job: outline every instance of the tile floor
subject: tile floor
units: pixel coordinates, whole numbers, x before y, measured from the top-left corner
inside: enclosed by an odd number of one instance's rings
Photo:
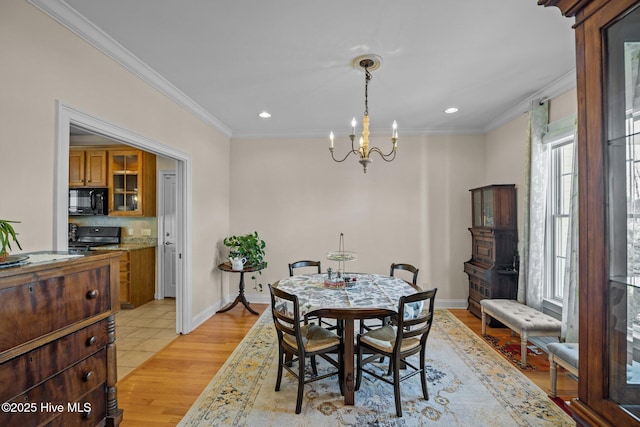
[[[164,347],[177,337],[175,327],[175,299],[166,299],[162,300],[154,300],[134,309],[123,309],[116,314],[116,340],[118,381],[123,378]]]

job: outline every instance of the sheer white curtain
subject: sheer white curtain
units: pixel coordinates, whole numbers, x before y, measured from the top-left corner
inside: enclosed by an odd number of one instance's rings
[[[521,236],[520,262],[518,286],[518,301],[541,311],[543,295],[543,278],[545,255],[545,237],[546,211],[550,158],[550,148],[544,145],[542,139],[548,124],[549,103],[534,100],[529,117],[529,124],[527,142],[528,157],[525,165],[526,171],[524,190],[524,211],[523,232]]]
[[[578,253],[579,245],[579,239],[578,194],[578,160],[577,155],[578,139],[574,129],[574,148],[570,202],[569,227],[563,294],[562,324],[561,337],[563,341],[570,342],[578,342],[579,319],[578,318],[578,295],[579,283],[578,279],[579,261]]]

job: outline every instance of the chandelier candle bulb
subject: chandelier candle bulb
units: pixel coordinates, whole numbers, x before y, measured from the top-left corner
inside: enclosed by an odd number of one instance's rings
[[[357,124],[355,117],[354,117],[351,122],[352,129],[351,134],[354,135],[355,135],[356,124]]]
[[[330,148],[333,149],[334,147],[334,134],[331,130],[329,137],[330,137]]]

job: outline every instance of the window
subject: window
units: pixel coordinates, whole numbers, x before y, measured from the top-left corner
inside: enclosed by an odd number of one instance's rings
[[[545,261],[545,287],[544,298],[562,306],[565,277],[565,270],[567,263],[567,249],[570,223],[569,219],[571,210],[570,206],[574,161],[574,138],[573,125],[576,119],[572,117],[550,125],[548,134],[542,140],[550,147],[548,186],[548,195],[546,211]]]

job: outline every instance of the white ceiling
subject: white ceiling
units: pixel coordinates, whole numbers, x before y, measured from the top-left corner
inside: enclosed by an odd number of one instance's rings
[[[441,132],[484,132],[521,113],[533,97],[556,95],[576,84],[573,20],[562,17],[558,9],[538,6],[536,0],[399,0],[325,0],[321,1],[287,0],[29,0],[142,76],[232,137],[298,137],[327,135],[332,130],[338,135],[346,135],[353,115],[360,124],[364,108],[364,74],[352,67],[352,59],[363,54],[379,54],[383,61],[369,85],[369,111],[372,133],[389,133],[391,122],[396,119],[401,135]],[[458,106],[460,112],[449,116],[442,111],[449,106]],[[273,115],[268,121],[256,115],[264,109]]]

